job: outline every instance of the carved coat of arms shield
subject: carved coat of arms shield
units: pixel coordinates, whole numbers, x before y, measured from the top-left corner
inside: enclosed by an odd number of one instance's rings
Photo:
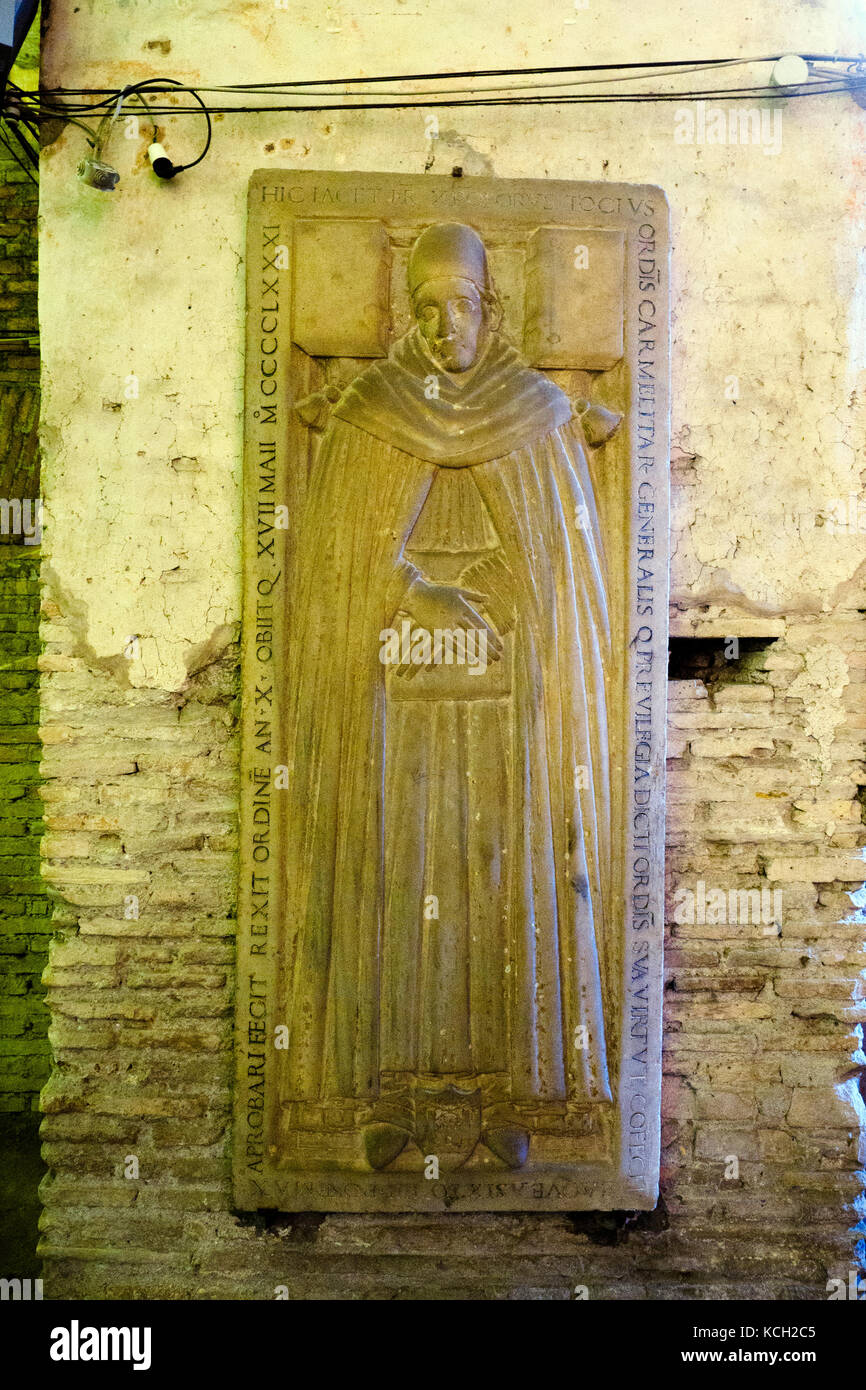
[[[415,1140],[424,1155],[436,1155],[441,1172],[448,1172],[457,1170],[469,1159],[481,1135],[481,1090],[462,1090],[451,1084],[441,1089],[418,1089],[415,1094]]]

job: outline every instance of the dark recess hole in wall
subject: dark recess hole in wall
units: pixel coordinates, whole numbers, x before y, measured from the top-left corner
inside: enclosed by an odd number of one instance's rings
[[[761,656],[776,644],[777,638],[768,637],[738,638],[734,636],[722,638],[673,637],[669,640],[668,661],[668,680],[700,679],[709,688],[738,681],[748,683],[768,683],[768,678],[761,670]]]
[[[37,1224],[41,1206],[38,1195],[38,1187],[46,1171],[41,1159],[39,1133],[41,1116],[34,1112],[5,1114],[0,1122],[0,1271],[3,1277],[33,1278],[41,1275],[41,1263],[36,1254],[38,1234]]]
[[[664,1200],[661,1196],[653,1211],[590,1211],[565,1214],[575,1234],[583,1234],[594,1244],[612,1246],[625,1243],[631,1233],[659,1233],[669,1229],[670,1221]],[[294,1243],[315,1243],[319,1229],[329,1213],[313,1212],[289,1213],[272,1210],[261,1210],[256,1212],[235,1212],[234,1216],[240,1225],[253,1228],[259,1232],[285,1236]],[[461,1213],[440,1213],[444,1219],[459,1219]],[[508,1217],[519,1213],[509,1212]]]
[[[586,1235],[590,1242],[597,1245],[614,1246],[626,1243],[631,1233],[660,1233],[669,1229],[670,1222],[664,1198],[659,1197],[656,1207],[651,1211],[635,1211],[615,1210],[604,1212],[585,1212],[567,1213],[574,1233]]]
[[[291,1213],[268,1209],[252,1212],[234,1212],[233,1214],[239,1225],[252,1228],[261,1233],[271,1232],[276,1235],[285,1236],[294,1243],[315,1243],[319,1228],[327,1218],[328,1213],[314,1212]]]

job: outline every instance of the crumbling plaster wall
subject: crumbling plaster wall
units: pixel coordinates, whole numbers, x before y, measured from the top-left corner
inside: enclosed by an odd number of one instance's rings
[[[590,1283],[592,1297],[708,1294],[824,1297],[824,1280],[854,1259],[858,1154],[862,927],[849,895],[862,878],[863,532],[849,522],[862,487],[857,444],[863,433],[863,111],[847,95],[754,106],[782,113],[780,146],[677,143],[678,103],[444,110],[431,140],[421,111],[228,116],[215,120],[213,149],[204,164],[164,186],[148,171],[146,120],[136,140],[117,130],[109,154],[122,176],[115,194],[93,193],[74,179],[84,134],[70,126],[43,152],[40,288],[44,362],[45,632],[43,711],[46,876],[58,899],[48,984],[56,1071],[46,1090],[44,1252],[50,1292],[238,1293],[263,1297],[287,1282],[294,1296],[417,1294],[567,1297],[573,1282]],[[262,1233],[231,1218],[227,1162],[236,756],[233,728],[238,617],[245,195],[249,172],[264,167],[355,169],[654,182],[667,189],[673,215],[674,632],[767,636],[777,643],[725,675],[696,666],[672,686],[669,854],[673,889],[701,878],[727,887],[784,886],[790,912],[779,939],[734,926],[672,925],[666,1027],[665,1174],[670,1231],[639,1230],[627,1260],[563,1218],[354,1219]],[[43,60],[47,85],[114,86],[161,73],[197,84],[485,67],[862,50],[864,24],[855,4],[654,2],[624,21],[621,7],[490,3],[312,7],[289,1],[117,4],[53,0]],[[159,120],[162,139],[176,160],[199,152],[202,120]],[[724,1181],[725,1156],[734,1153],[743,1176]],[[139,1159],[140,1181],[124,1175],[128,1154]],[[126,916],[128,894],[140,898],[140,917]]]
[[[673,590],[680,600],[738,600],[760,612],[824,611],[862,563],[862,536],[822,526],[833,502],[861,489],[855,441],[863,435],[864,305],[862,251],[866,198],[862,157],[866,112],[844,96],[779,103],[782,147],[675,143],[676,104],[443,110],[438,141],[425,138],[425,110],[228,117],[216,121],[212,151],[199,168],[165,186],[149,173],[145,120],[138,141],[116,134],[111,149],[122,179],[111,196],[81,188],[73,173],[85,147],[83,132],[71,126],[44,152],[40,310],[46,335],[44,432],[52,575],[79,613],[87,643],[98,658],[121,654],[131,634],[140,635],[141,660],[128,665],[131,684],[177,690],[191,649],[237,615],[244,219],[247,177],[256,166],[448,172],[660,182],[670,194],[674,232],[674,440],[694,462],[694,486],[676,509]],[[112,86],[163,73],[195,83],[443,69],[472,62],[484,67],[798,51],[855,52],[864,43],[855,5],[794,3],[756,8],[745,0],[715,10],[699,0],[642,6],[639,42],[626,42],[612,9],[503,3],[407,8],[396,0],[379,7],[277,7],[274,0],[109,5],[55,0],[45,47],[44,80],[49,85]],[[186,118],[159,122],[172,157],[191,158],[202,145],[203,121]],[[737,377],[737,401],[725,395],[729,377]]]

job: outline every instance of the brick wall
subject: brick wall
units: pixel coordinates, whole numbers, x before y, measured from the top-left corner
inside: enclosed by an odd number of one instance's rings
[[[846,1277],[856,1258],[860,1093],[863,926],[850,894],[862,881],[862,741],[866,635],[856,608],[819,621],[792,621],[778,641],[744,642],[737,660],[725,660],[722,642],[680,643],[670,693],[669,833],[670,913],[666,1000],[663,1203],[654,1214],[235,1217],[231,1211],[228,1150],[237,786],[237,649],[229,647],[173,697],[129,687],[121,662],[95,667],[61,598],[48,594],[43,711],[46,873],[59,896],[47,981],[57,1068],[45,1092],[42,1252],[48,1296],[272,1298],[280,1285],[294,1298],[569,1298],[583,1284],[592,1299],[725,1297],[824,1299],[828,1277]],[[778,923],[716,921],[704,907],[690,924],[682,893],[703,881],[704,891],[759,888],[783,894]]]
[[[40,881],[39,840],[42,808],[39,796],[39,693],[38,688],[39,558],[31,548],[0,547],[0,760],[0,973],[0,1015],[3,1041],[0,1059],[0,1112],[13,1113],[37,1110],[39,1089],[48,1075],[50,1057],[47,1039],[48,1016],[43,1004],[40,977],[46,964],[50,908]]]
[[[37,1188],[44,1171],[39,1155],[38,1114],[39,1091],[50,1071],[50,1051],[47,1038],[48,1016],[40,977],[47,961],[50,907],[40,880],[39,840],[42,808],[39,796],[38,688],[39,554],[33,547],[0,545],[0,864],[0,1253],[4,1270],[24,1278],[39,1274],[35,1251],[39,1207]]]
[[[49,906],[39,876],[39,840],[42,810],[38,794],[39,547],[24,545],[9,521],[6,535],[0,526],[0,1249],[4,1273],[32,1276],[38,1272],[34,1250],[38,1209],[37,1186],[43,1171],[39,1157],[38,1095],[51,1067],[41,975],[47,960]],[[0,144],[0,498],[35,501],[39,494],[39,370],[36,278],[38,187],[9,151]],[[38,25],[34,27],[13,77],[28,85],[38,66]]]

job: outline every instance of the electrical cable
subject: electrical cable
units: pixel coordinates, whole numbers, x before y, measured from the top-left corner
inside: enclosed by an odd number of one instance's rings
[[[250,84],[229,84],[196,88],[170,79],[149,79],[149,90],[159,90],[162,81],[196,96],[199,91],[222,94],[253,92],[275,96],[307,96],[298,89],[338,86],[376,88],[385,84],[425,81],[442,82],[461,78],[475,80],[501,75],[525,77],[542,74],[614,72],[613,76],[589,78],[558,83],[513,83],[509,86],[480,88],[473,96],[481,100],[502,91],[547,91],[578,86],[613,84],[655,76],[675,76],[679,74],[778,61],[778,55],[763,55],[754,58],[661,61],[649,63],[581,65],[527,69],[456,71],[452,73],[373,76],[353,79],[319,79]],[[229,106],[207,108],[215,114],[245,113],[260,110],[359,109],[347,106],[345,98],[356,94],[346,91],[339,105],[319,105],[277,106],[273,103],[252,107]],[[54,98],[102,94],[100,101],[69,108],[81,111],[101,109],[115,94],[107,89],[82,89],[58,88],[52,93],[42,93],[42,101],[49,102]],[[409,106],[419,104],[419,99],[437,92],[448,94],[448,88],[438,87],[430,91],[418,90],[409,93],[405,101],[389,101],[389,106]],[[863,67],[863,60],[807,54],[807,61],[833,61],[847,64],[849,69]],[[850,79],[831,70],[826,72],[844,91]],[[629,95],[651,100],[670,100],[670,94],[641,93]],[[819,94],[826,90],[810,83],[805,94]],[[768,91],[767,84],[747,88],[749,92]],[[179,108],[162,108],[159,114],[171,114]],[[615,94],[602,94],[605,99],[624,99]],[[450,89],[454,95],[463,96],[463,89]],[[694,92],[683,92],[679,96],[692,97]],[[718,96],[718,90],[700,94]]]
[[[101,112],[104,121],[115,103],[114,120],[128,97],[137,96],[153,126],[155,150],[158,137],[156,117],[203,114],[208,127],[202,153],[184,165],[173,165],[162,149],[154,170],[165,178],[196,166],[204,159],[212,143],[212,115],[266,114],[458,108],[686,101],[715,99],[738,102],[758,98],[778,100],[856,92],[866,88],[866,58],[812,53],[800,55],[811,67],[808,81],[786,86],[758,83],[744,86],[666,91],[582,91],[578,88],[617,87],[630,83],[778,62],[783,54],[744,58],[714,58],[451,71],[444,73],[387,74],[369,77],[302,79],[262,83],[192,86],[177,79],[156,76],[118,89],[98,88],[60,88],[30,92],[12,86],[21,121],[38,140],[38,122],[57,118],[80,126],[95,146],[99,137],[78,116]],[[271,97],[257,104],[207,104],[200,94]],[[191,97],[194,105],[159,104],[158,98],[170,92]],[[436,84],[407,92],[387,91],[389,84]],[[338,99],[326,100],[334,87],[347,88]],[[441,84],[458,81],[473,83],[468,87],[448,87]],[[563,78],[552,82],[526,80],[551,76]],[[497,85],[477,85],[491,79],[501,79]]]
[[[153,139],[156,140],[158,135],[158,131],[156,122],[149,106],[140,92],[135,92],[135,94],[147,113],[153,128]]]
[[[767,58],[702,61],[684,64],[656,64],[658,71],[605,77],[591,77],[547,83],[513,83],[502,86],[487,86],[478,89],[484,96],[499,92],[530,90],[548,91],[583,86],[614,84],[629,81],[641,81],[651,77],[662,77],[734,67],[747,66],[775,60]],[[249,91],[268,91],[273,94],[302,95],[300,88],[335,84],[335,79],[323,79],[316,82],[279,83],[199,87],[198,91],[222,93]],[[372,77],[348,80],[344,85],[351,86],[363,84],[367,86],[390,83],[397,79]],[[423,96],[449,94],[449,88],[416,89],[410,94],[413,99]],[[442,80],[468,76],[458,74],[441,74]],[[450,89],[451,94],[463,94],[464,88]],[[838,75],[828,68],[827,73],[835,79]],[[414,79],[399,79],[406,82]]]
[[[436,100],[420,99],[352,102],[345,99],[338,102],[272,103],[257,106],[241,105],[206,106],[191,88],[179,88],[196,98],[204,115],[226,115],[329,111],[430,109],[468,106],[500,106],[554,104],[570,105],[574,104],[664,102],[698,99],[743,100],[759,97],[766,99],[791,99],[849,92],[861,89],[866,83],[866,75],[861,78],[847,78],[829,82],[801,84],[791,89],[755,85],[739,88],[693,89],[671,93],[577,94],[559,93],[549,96],[543,93],[514,97],[493,97],[474,95]],[[95,107],[46,107],[39,112],[43,118],[54,115],[62,117],[69,110],[80,112],[102,109],[104,102]],[[178,106],[151,107],[153,115],[178,116],[196,114],[194,108]]]
[[[34,177],[32,171],[24,162],[6,138],[5,132],[0,127],[0,142],[12,156],[15,161],[34,185],[38,186],[38,179]]]
[[[305,113],[376,110],[429,110],[468,107],[491,107],[596,104],[607,102],[628,103],[652,102],[657,103],[680,102],[685,100],[708,99],[742,101],[759,97],[774,100],[791,100],[822,95],[842,94],[862,89],[866,84],[865,78],[860,81],[826,85],[811,84],[808,89],[790,90],[758,86],[736,89],[698,90],[665,94],[582,95],[572,96],[561,94],[503,98],[472,97],[434,101],[337,102],[310,104],[269,104],[265,106],[217,106],[202,108],[210,115]],[[154,114],[165,116],[179,116],[197,114],[192,108],[174,107],[153,107]],[[59,110],[42,114],[60,115]]]
[[[84,130],[89,137],[91,145],[95,145],[97,134],[93,129],[78,119],[67,114],[62,118]]]
[[[257,91],[277,88],[298,87],[366,85],[389,82],[439,81],[463,78],[475,80],[486,77],[529,76],[571,72],[632,71],[636,69],[683,68],[698,68],[732,65],[745,65],[764,62],[776,62],[786,54],[773,54],[747,58],[662,60],[640,62],[547,66],[532,68],[520,68],[456,70],[445,73],[392,74],[366,77],[343,78],[299,79],[289,82],[231,84],[224,86],[197,86],[197,91]],[[821,54],[802,54],[806,62],[834,62],[858,65],[864,62],[863,54],[858,57]],[[58,94],[85,94],[113,93],[115,89],[97,88],[57,88]]]
[[[37,146],[39,143],[39,133],[38,126],[34,125],[19,112],[15,118],[15,124],[19,126],[24,126]],[[8,116],[6,120],[12,120]]]
[[[77,126],[85,131],[92,145],[96,139],[96,133],[88,126],[65,110],[62,115],[55,116],[42,110],[34,112],[27,99],[40,97],[37,92],[31,93],[17,87],[9,82],[8,87],[15,95],[17,108],[21,112],[26,111],[32,120],[62,119]],[[23,115],[16,114],[14,118],[4,113],[3,118],[9,122],[13,119],[22,121],[38,143],[39,139],[38,127],[31,126]]]
[[[154,129],[154,139],[156,139],[157,131],[151,108],[141,95],[142,91],[152,89],[154,85],[168,84],[189,94],[195,99],[205,117],[207,128],[207,133],[204,147],[197,158],[185,164],[172,166],[175,174],[193,168],[204,159],[210,147],[212,136],[212,125],[209,110],[196,91],[182,83],[173,79],[160,77],[149,79],[126,86],[118,100],[118,105],[126,96],[136,95],[141,99],[151,118]]]
[[[545,91],[579,86],[612,84],[632,80],[640,81],[653,76],[674,76],[684,73],[705,71],[711,68],[742,66],[767,60],[760,59],[750,60],[731,59],[712,63],[702,62],[679,66],[667,64],[660,65],[664,70],[654,73],[648,72],[630,77],[626,75],[603,77],[589,77],[582,80],[572,79],[551,83],[528,82],[486,87],[478,89],[486,95],[501,92],[541,89]],[[375,85],[391,83],[396,80],[385,76],[346,80],[324,79],[308,82],[278,82],[262,84],[231,84],[195,88],[197,92],[218,93],[239,93],[251,91],[281,95],[305,95],[301,88],[340,85]],[[410,94],[413,98],[450,92],[448,88],[417,89]],[[442,74],[443,79],[458,79],[468,74]],[[461,94],[467,89],[454,87],[451,94]],[[55,89],[59,92],[68,89]]]
[[[209,115],[255,115],[376,110],[430,110],[480,106],[499,107],[545,105],[568,105],[597,104],[609,101],[628,104],[650,101],[657,103],[700,99],[741,101],[759,99],[786,100],[827,95],[839,95],[862,90],[866,81],[842,86],[815,86],[806,91],[768,90],[760,87],[714,91],[693,91],[671,94],[655,94],[651,96],[625,95],[614,98],[587,95],[577,96],[558,95],[549,97],[541,96],[508,99],[471,97],[441,101],[393,102],[334,102],[311,105],[290,103],[261,106],[216,106],[206,108]],[[168,106],[153,108],[153,114],[162,117],[196,115],[197,109]],[[69,119],[69,113],[57,107],[34,112],[33,119]]]
[[[17,112],[14,116],[8,115],[4,118],[9,134],[13,136],[34,168],[38,168],[39,158],[39,143],[38,130],[36,133]],[[22,130],[22,127],[27,133],[26,137]]]

